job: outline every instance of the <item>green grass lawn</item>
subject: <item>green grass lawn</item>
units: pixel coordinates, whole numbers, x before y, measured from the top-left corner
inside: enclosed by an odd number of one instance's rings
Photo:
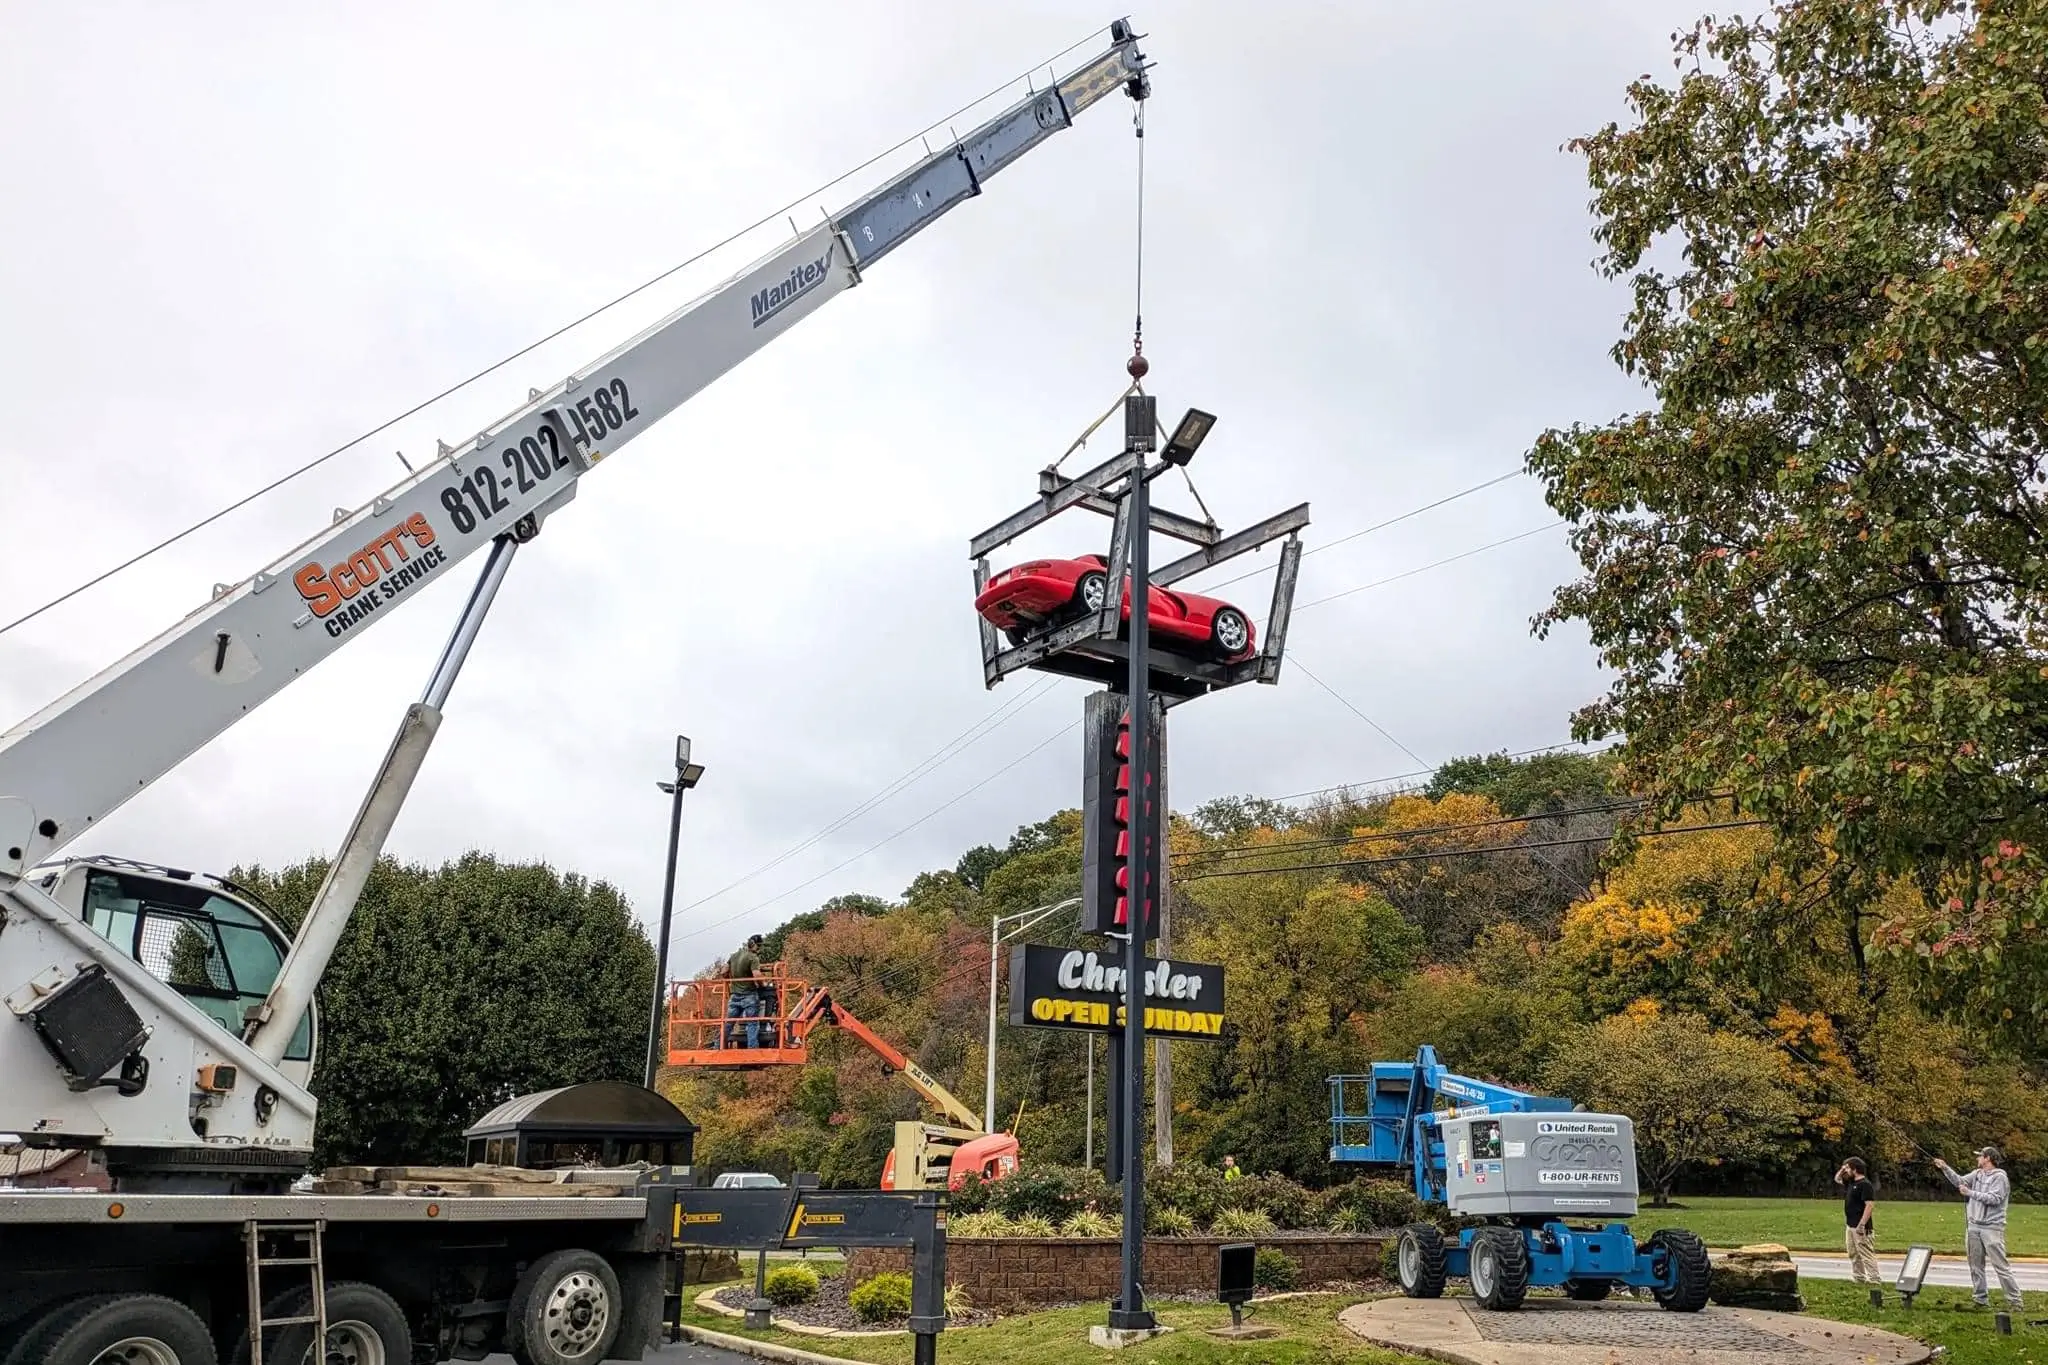
[[[1159,1304],[1156,1311],[1162,1324],[1179,1329],[1144,1344],[1114,1353],[1116,1361],[1137,1365],[1424,1365],[1420,1358],[1363,1344],[1336,1323],[1337,1312],[1359,1299],[1333,1294],[1290,1299],[1255,1306],[1251,1321],[1280,1327],[1286,1335],[1278,1338],[1230,1343],[1206,1336],[1203,1329],[1229,1323],[1228,1310],[1218,1305]],[[1087,1343],[1088,1328],[1105,1322],[1105,1306],[1097,1304],[1005,1318],[990,1326],[947,1330],[940,1339],[940,1358],[953,1365],[1101,1365],[1107,1353]],[[694,1287],[684,1306],[688,1324],[878,1365],[906,1365],[911,1359],[911,1337],[825,1338],[773,1331],[751,1333],[738,1320],[698,1309],[692,1300],[702,1287]]]
[[[1847,1282],[1804,1279],[1800,1287],[1808,1305],[1808,1316],[1819,1316],[1881,1328],[1948,1348],[1943,1365],[2048,1365],[2048,1328],[2031,1328],[2016,1320],[2012,1337],[2000,1337],[1994,1331],[1994,1309],[1972,1309],[1968,1289],[1931,1287],[1919,1294],[1911,1311],[1903,1308],[1895,1291],[1887,1287],[1885,1308],[1873,1311],[1868,1302],[1868,1287]],[[2030,1304],[2029,1316],[2048,1316]],[[1993,1303],[2002,1308],[2002,1298],[1994,1292]]]
[[[1710,1247],[1722,1248],[1772,1241],[1798,1251],[1843,1252],[1843,1207],[1839,1200],[1698,1197],[1680,1199],[1681,1209],[1644,1209],[1631,1223],[1638,1237],[1661,1227],[1682,1227],[1702,1237]],[[1879,1254],[1895,1254],[1914,1244],[1930,1245],[1939,1254],[1963,1254],[1964,1216],[1961,1198],[1946,1202],[1886,1202],[1880,1197],[1875,1216]],[[2048,1205],[2012,1205],[2009,1210],[2007,1250],[2013,1256],[2048,1256]]]
[[[1277,1339],[1229,1343],[1204,1336],[1201,1329],[1228,1322],[1227,1311],[1217,1306],[1162,1305],[1161,1322],[1182,1329],[1119,1355],[1118,1359],[1153,1365],[1418,1365],[1418,1358],[1362,1344],[1336,1324],[1336,1313],[1358,1299],[1339,1295],[1318,1295],[1259,1306],[1252,1320],[1280,1326],[1287,1335]],[[2048,1331],[2018,1323],[2011,1338],[1996,1336],[1992,1311],[1971,1309],[1967,1290],[1935,1287],[1924,1291],[1908,1311],[1889,1290],[1885,1309],[1870,1309],[1867,1288],[1846,1282],[1806,1280],[1801,1287],[1809,1306],[1807,1316],[1875,1326],[1947,1348],[1946,1365],[2048,1365]],[[1014,1365],[1018,1362],[1075,1365],[1103,1360],[1102,1352],[1086,1343],[1087,1328],[1104,1321],[1102,1304],[1007,1318],[990,1327],[949,1330],[942,1338],[941,1358],[964,1365]],[[911,1347],[909,1337],[819,1338],[774,1331],[749,1333],[735,1320],[688,1306],[687,1322],[716,1331],[766,1340],[876,1365],[908,1365]]]

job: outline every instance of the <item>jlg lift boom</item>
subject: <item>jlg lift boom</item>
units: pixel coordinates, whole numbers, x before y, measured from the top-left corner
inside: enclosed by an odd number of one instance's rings
[[[765,964],[760,977],[747,980],[712,978],[676,983],[671,987],[668,1029],[668,1065],[738,1071],[804,1064],[810,1060],[809,1039],[818,1027],[833,1027],[854,1037],[882,1060],[886,1073],[901,1075],[949,1124],[900,1121],[880,1181],[881,1189],[957,1188],[968,1173],[989,1181],[1006,1177],[1017,1169],[1020,1149],[1014,1134],[984,1132],[980,1117],[914,1061],[875,1032],[825,990],[790,976],[782,963]],[[743,1017],[729,1013],[733,995],[750,987],[766,1002],[761,1014]]]

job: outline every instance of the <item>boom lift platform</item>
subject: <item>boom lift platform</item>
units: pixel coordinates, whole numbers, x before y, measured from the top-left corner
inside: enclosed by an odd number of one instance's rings
[[[895,1124],[895,1139],[880,1180],[881,1189],[957,1188],[970,1172],[987,1181],[1007,1177],[1018,1169],[1019,1144],[1014,1134],[985,1131],[981,1118],[918,1064],[871,1029],[827,991],[790,975],[784,963],[763,964],[761,977],[746,979],[709,978],[671,984],[668,1018],[668,1065],[730,1071],[805,1065],[810,1059],[809,1038],[818,1027],[831,1027],[852,1036],[880,1058],[885,1074],[900,1074],[947,1122],[941,1125],[910,1120]],[[771,1005],[763,1016],[739,1017],[728,1014],[732,994],[762,980]],[[744,1045],[749,1029],[755,1031],[755,1046]]]
[[[1201,521],[1154,506],[1149,513],[1150,530],[1198,547],[1191,553],[1149,570],[1150,585],[1159,590],[1284,538],[1262,646],[1256,655],[1233,664],[1178,653],[1154,630],[1149,645],[1151,690],[1169,706],[1249,681],[1273,684],[1279,680],[1301,552],[1299,531],[1309,524],[1309,506],[1305,503],[1226,535],[1212,519]],[[1131,485],[1152,446],[1151,433],[1127,432],[1127,450],[1072,479],[1052,466],[1040,472],[1038,499],[972,538],[969,549],[977,596],[988,586],[991,573],[988,556],[1070,509],[1081,508],[1112,519],[1107,559],[1107,582],[1128,584]],[[1007,647],[990,621],[979,621],[985,687],[992,688],[1005,677],[1026,668],[1122,687],[1129,674],[1122,594],[1111,590],[1097,612],[1078,611]]]
[[[1604,1300],[1616,1285],[1649,1289],[1662,1308],[1693,1313],[1708,1303],[1708,1255],[1699,1237],[1680,1229],[1661,1229],[1639,1245],[1623,1220],[1636,1214],[1639,1194],[1631,1120],[1625,1116],[1584,1112],[1565,1098],[1538,1095],[1450,1073],[1425,1044],[1412,1062],[1374,1063],[1368,1076],[1331,1076],[1331,1162],[1395,1167],[1408,1172],[1417,1196],[1462,1218],[1484,1220],[1449,1241],[1434,1223],[1414,1223],[1400,1232],[1396,1262],[1403,1293],[1412,1298],[1439,1298],[1448,1276],[1465,1276],[1481,1306],[1499,1311],[1519,1308],[1530,1285],[1560,1286],[1576,1301]],[[1613,1220],[1588,1227],[1564,1221],[1597,1216]]]

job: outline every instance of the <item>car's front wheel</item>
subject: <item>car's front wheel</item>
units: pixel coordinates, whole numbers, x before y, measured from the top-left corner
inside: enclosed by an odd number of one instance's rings
[[[1238,609],[1226,607],[1218,610],[1212,621],[1212,642],[1218,653],[1225,658],[1233,657],[1245,651],[1250,644],[1250,625],[1248,619]]]
[[[1092,572],[1082,575],[1077,582],[1073,601],[1082,613],[1096,613],[1102,610],[1107,598],[1108,583],[1106,573]]]

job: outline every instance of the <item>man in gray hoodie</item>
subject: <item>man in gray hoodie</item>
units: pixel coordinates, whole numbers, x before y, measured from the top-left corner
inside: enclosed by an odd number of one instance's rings
[[[1979,1307],[1988,1306],[1987,1263],[1996,1275],[2009,1308],[2016,1313],[2023,1310],[2022,1294],[2005,1252],[2005,1234],[2010,1193],[2009,1177],[1998,1165],[2000,1154],[1995,1147],[1986,1146],[1975,1152],[1977,1169],[1964,1176],[1937,1157],[1933,1164],[1966,1198],[1966,1246],[1974,1300]]]

